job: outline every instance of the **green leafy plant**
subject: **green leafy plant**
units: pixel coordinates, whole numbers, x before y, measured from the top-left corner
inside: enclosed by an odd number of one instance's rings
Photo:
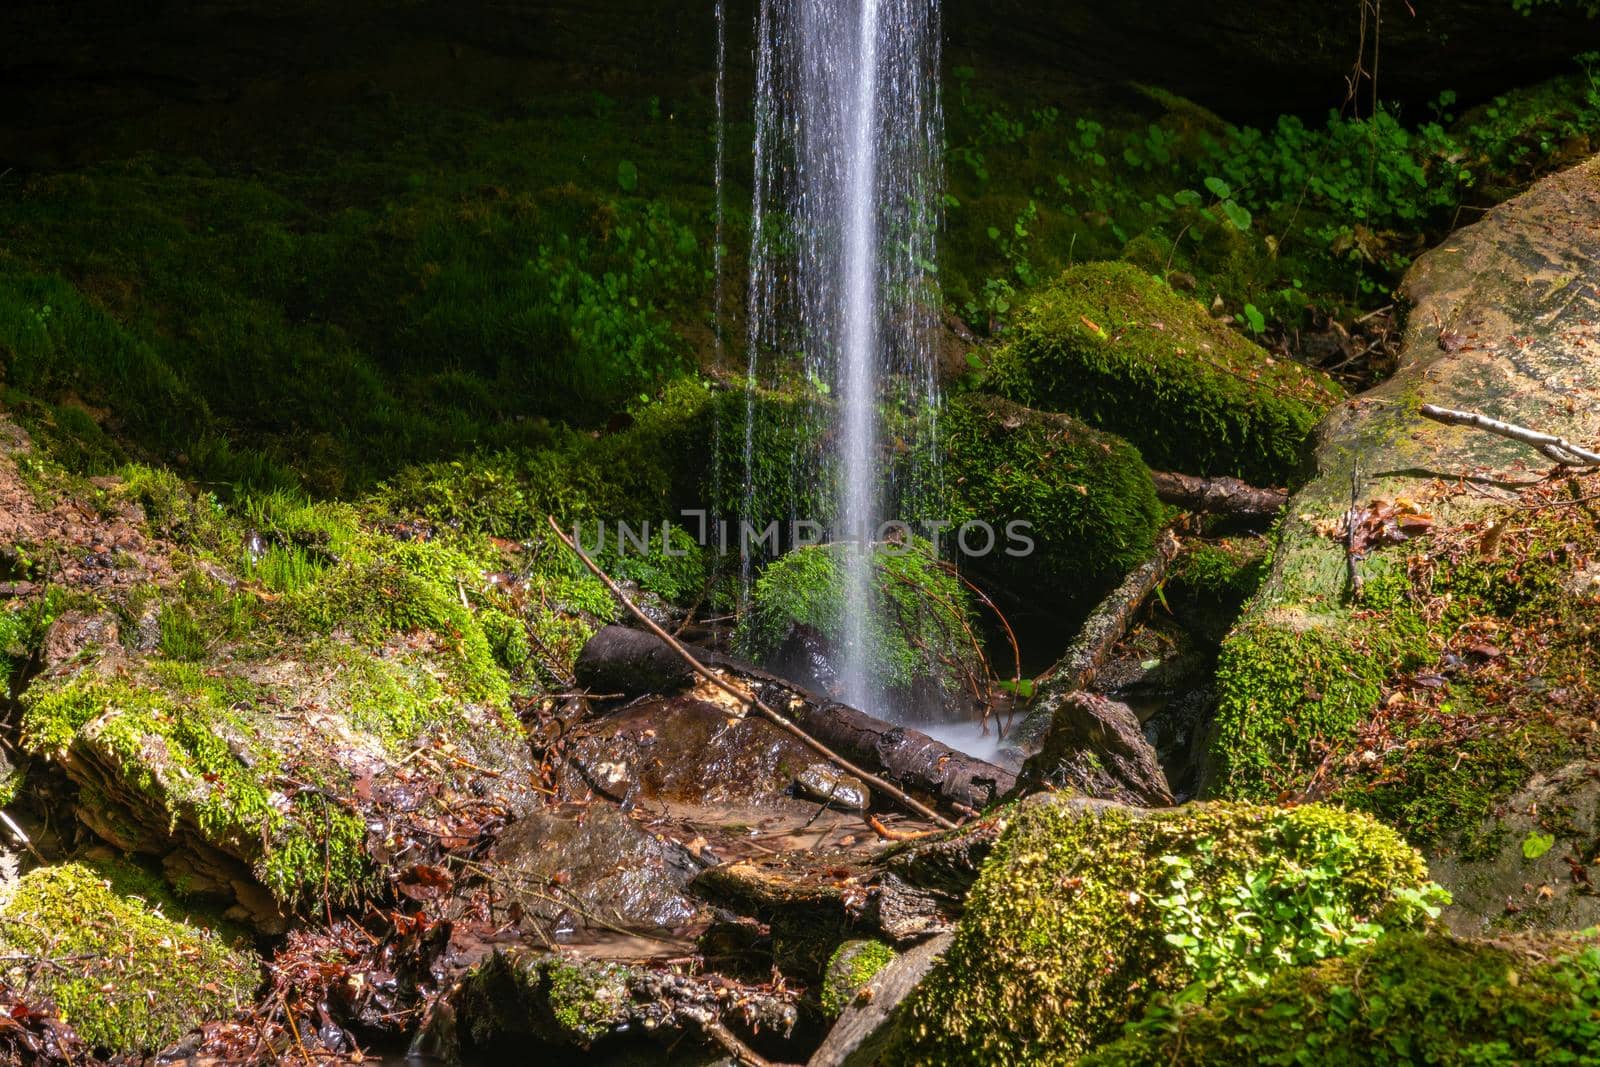
[[[1356,841],[1338,830],[1325,830],[1313,863],[1304,866],[1285,854],[1264,854],[1255,865],[1218,880],[1205,872],[1215,862],[1211,845],[1202,841],[1191,855],[1165,855],[1160,858],[1168,872],[1165,895],[1154,902],[1161,913],[1166,942],[1178,949],[1195,976],[1191,989],[1201,994],[1263,985],[1280,967],[1309,964],[1373,942],[1389,928],[1413,928],[1437,915],[1450,896],[1435,884],[1397,888],[1382,917],[1356,914],[1341,883],[1356,854]]]

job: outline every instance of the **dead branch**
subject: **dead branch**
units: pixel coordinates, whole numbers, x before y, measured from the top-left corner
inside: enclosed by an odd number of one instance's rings
[[[1203,478],[1172,472],[1152,471],[1158,499],[1190,511],[1245,516],[1273,516],[1287,503],[1287,491],[1274,488],[1259,488],[1232,477]]]
[[[1094,610],[1081,628],[1078,637],[1041,683],[1061,689],[1078,690],[1088,688],[1113,647],[1128,630],[1138,609],[1165,576],[1178,551],[1179,543],[1169,529],[1163,532],[1151,557],[1127,576]]]
[[[1080,630],[1077,638],[1057,663],[1040,679],[1036,694],[1037,701],[1006,739],[1007,747],[1028,755],[1041,744],[1052,720],[1051,707],[1064,695],[1088,688],[1118,642],[1128,630],[1139,609],[1164,578],[1179,550],[1178,540],[1170,530],[1163,530],[1151,557],[1127,576],[1093,611]]]
[[[1420,414],[1424,417],[1443,424],[1473,427],[1533,447],[1560,465],[1579,467],[1600,466],[1600,454],[1574,445],[1562,438],[1471,412],[1443,408],[1424,403],[1420,408]]]
[[[890,797],[920,816],[946,829],[956,828],[954,823],[883,779],[853,764],[824,745],[752,694],[730,683],[699,661],[679,642],[638,608],[607,574],[560,528],[553,516],[547,516],[548,524],[560,540],[607,588],[623,607],[642,624],[675,651],[697,674],[795,738],[840,768],[864,781],[872,788]]]

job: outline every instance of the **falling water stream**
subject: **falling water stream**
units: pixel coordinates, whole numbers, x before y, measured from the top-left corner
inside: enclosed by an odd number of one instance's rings
[[[754,171],[748,300],[746,470],[754,475],[757,385],[804,378],[834,422],[828,470],[797,472],[796,478],[832,485],[835,511],[827,524],[833,539],[846,544],[846,606],[838,672],[845,697],[870,710],[881,704],[870,670],[879,623],[873,614],[871,545],[884,520],[898,517],[909,485],[936,468],[935,456],[907,455],[889,463],[884,421],[896,413],[928,420],[938,407],[932,342],[938,298],[932,263],[942,195],[940,148],[943,132],[938,86],[940,47],[937,0],[762,0],[757,16]],[[746,485],[747,515],[755,490]]]

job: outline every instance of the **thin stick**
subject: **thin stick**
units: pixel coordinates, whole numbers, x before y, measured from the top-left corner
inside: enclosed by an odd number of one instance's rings
[[[770,708],[756,696],[729,682],[700,662],[684,646],[641,611],[617,585],[559,526],[553,516],[547,516],[547,522],[556,535],[607,588],[623,607],[651,632],[662,640],[694,670],[712,684],[771,722],[843,770],[862,779],[873,788],[897,801],[912,811],[946,829],[955,829],[955,824],[883,779],[853,764],[812,737],[784,716]]]
[[[34,845],[29,837],[5,810],[0,810],[0,820],[22,845],[42,864],[47,864],[48,862]]]
[[[714,1018],[705,1018],[698,1021],[701,1030],[736,1061],[749,1067],[776,1067],[737,1038],[724,1024]]]
[[[1423,404],[1419,413],[1424,417],[1443,424],[1469,426],[1534,447],[1544,455],[1562,465],[1579,467],[1600,466],[1600,454],[1576,446],[1560,437],[1490,418],[1481,414],[1438,407],[1430,404]]]

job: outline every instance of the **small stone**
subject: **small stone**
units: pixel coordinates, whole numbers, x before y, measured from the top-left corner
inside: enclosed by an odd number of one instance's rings
[[[865,811],[870,805],[870,796],[867,786],[860,779],[844,773],[826,763],[815,763],[805,769],[795,778],[795,790],[799,795],[825,803],[834,809],[850,811]]]

